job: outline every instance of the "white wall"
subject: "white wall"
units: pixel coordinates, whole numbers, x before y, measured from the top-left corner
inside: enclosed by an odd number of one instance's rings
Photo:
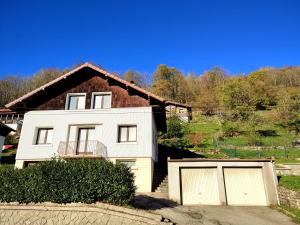
[[[5,137],[0,135],[0,152],[1,154],[4,143]]]
[[[224,159],[225,160],[209,160],[199,159],[199,161],[196,159],[189,159],[177,160],[168,160],[168,174],[169,198],[174,201],[181,203],[181,188],[180,173],[180,169],[185,168],[217,168],[218,178],[218,185],[220,197],[221,204],[226,205],[226,196],[224,183],[224,179],[223,168],[249,168],[254,167],[256,168],[261,167],[263,171],[263,177],[267,196],[269,205],[277,205],[278,203],[277,186],[276,177],[273,166],[273,163],[269,161],[256,160],[248,160],[250,161],[242,160],[240,161],[236,160],[232,160],[232,161]]]
[[[130,108],[119,108],[92,110],[54,110],[32,111],[25,114],[18,148],[16,158],[18,160],[31,160],[48,159],[54,156],[57,152],[58,146],[60,141],[67,141],[69,126],[72,125],[82,125],[86,124],[91,125],[101,125],[102,131],[97,140],[101,141],[107,148],[108,157],[153,157],[153,132],[153,123],[153,115],[151,107],[134,107]],[[137,142],[133,143],[117,143],[118,125],[132,125],[137,125]],[[53,143],[49,145],[35,145],[37,128],[43,128],[44,127],[53,127]]]

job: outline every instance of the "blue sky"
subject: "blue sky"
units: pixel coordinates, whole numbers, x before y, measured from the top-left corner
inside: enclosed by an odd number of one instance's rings
[[[226,1],[174,0],[114,0],[106,1],[54,0],[50,1],[42,0],[37,1],[29,0],[10,0],[0,2],[0,77],[12,74],[27,75],[33,74],[42,68],[56,67],[61,68],[70,67],[80,62],[90,61],[99,64],[113,72],[122,73],[129,69],[134,69],[142,72],[153,73],[158,64],[165,64],[181,69],[184,73],[193,72],[199,74],[215,66],[220,66],[232,73],[248,73],[263,66],[270,66],[279,67],[289,65],[300,65],[300,1],[284,0],[261,1],[253,0]]]

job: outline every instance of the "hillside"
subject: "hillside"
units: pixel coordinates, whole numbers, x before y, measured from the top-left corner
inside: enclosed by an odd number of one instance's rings
[[[270,110],[271,111],[260,111],[254,112],[262,119],[259,125],[254,127],[248,127],[252,125],[247,121],[234,121],[226,124],[218,115],[211,116],[207,116],[199,114],[194,114],[193,119],[190,123],[183,126],[182,136],[180,137],[167,138],[163,137],[160,139],[160,143],[174,147],[188,149],[199,153],[205,157],[212,158],[232,157],[245,158],[275,157],[277,162],[297,162],[296,158],[300,158],[300,148],[296,146],[300,138],[300,135],[292,132],[280,125],[274,122],[274,111]]]

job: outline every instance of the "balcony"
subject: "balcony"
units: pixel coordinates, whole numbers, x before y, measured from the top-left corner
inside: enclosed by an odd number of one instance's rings
[[[59,143],[58,152],[59,155],[64,158],[79,158],[83,157],[92,158],[106,158],[107,156],[107,150],[106,146],[102,143],[96,140],[84,140],[82,141],[74,141],[64,142],[62,141]]]
[[[23,114],[14,113],[8,114],[2,114],[0,111],[0,122],[4,123],[5,124],[17,124],[18,122],[23,120],[24,116]]]

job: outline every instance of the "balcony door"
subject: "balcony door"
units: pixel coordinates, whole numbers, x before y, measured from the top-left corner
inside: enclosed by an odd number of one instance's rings
[[[93,154],[93,147],[95,140],[95,128],[91,127],[86,127],[88,128],[79,128],[78,131],[78,135],[77,150],[77,154]]]

